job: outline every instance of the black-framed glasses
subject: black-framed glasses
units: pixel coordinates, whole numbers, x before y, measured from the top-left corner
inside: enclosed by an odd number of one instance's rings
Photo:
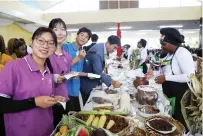
[[[45,45],[46,42],[48,46],[50,48],[56,47],[55,46],[55,45],[54,41],[47,41],[42,38],[36,38],[37,43],[40,45]]]

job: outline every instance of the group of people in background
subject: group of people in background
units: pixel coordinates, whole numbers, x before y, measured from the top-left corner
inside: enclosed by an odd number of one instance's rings
[[[31,44],[27,47],[24,39],[11,38],[8,43],[8,52],[6,51],[4,41],[2,36],[0,36],[0,107],[1,131],[0,135],[15,136],[49,136],[59,122],[63,114],[72,111],[80,111],[82,107],[79,100],[79,96],[82,95],[83,105],[87,101],[93,88],[103,83],[110,87],[111,85],[116,88],[120,87],[121,83],[112,79],[104,72],[107,66],[106,61],[108,54],[116,51],[120,47],[121,43],[120,38],[113,35],[108,37],[105,43],[97,43],[99,37],[95,34],[92,34],[91,30],[85,27],[79,29],[75,41],[70,43],[66,43],[67,33],[67,28],[65,22],[59,18],[55,18],[50,22],[48,27],[39,27],[33,34]],[[174,117],[180,121],[185,125],[180,112],[180,100],[184,92],[188,87],[186,83],[188,80],[187,76],[195,72],[191,52],[180,46],[184,41],[181,37],[180,33],[174,28],[165,28],[160,30],[161,36],[160,43],[165,54],[164,58],[168,63],[164,65],[161,73],[149,72],[147,65],[147,41],[141,38],[137,45],[140,52],[136,59],[139,59],[139,67],[148,78],[155,77],[155,81],[159,84],[162,84],[164,93],[170,98],[175,96],[177,109]],[[77,76],[66,80],[65,75],[74,72],[80,73]],[[126,45],[124,55],[126,59],[130,57],[128,53],[130,45]],[[89,73],[99,74],[101,78],[97,79],[89,77]],[[66,102],[66,109],[65,111],[58,102]],[[93,43],[86,47],[83,46],[91,39]]]
[[[155,78],[155,82],[162,85],[163,91],[168,98],[171,103],[174,103],[174,107],[172,107],[174,112],[172,117],[178,120],[187,128],[186,124],[182,115],[181,108],[181,100],[184,94],[189,88],[187,84],[190,75],[195,74],[196,68],[197,70],[196,64],[196,60],[200,57],[202,57],[202,49],[197,49],[189,48],[183,45],[184,43],[184,36],[177,30],[173,28],[163,28],[159,31],[161,36],[160,39],[161,49],[147,50],[145,48],[147,42],[143,39],[140,40],[137,45],[138,49],[134,49],[133,51],[129,52],[130,45],[124,45],[124,57],[134,61],[138,61],[139,63],[136,68],[132,68],[134,69],[142,68],[143,72],[148,79]],[[137,56],[132,53],[138,51]],[[146,62],[149,65],[146,67]],[[134,60],[131,58],[134,57]],[[150,68],[150,70],[148,69],[146,68]]]

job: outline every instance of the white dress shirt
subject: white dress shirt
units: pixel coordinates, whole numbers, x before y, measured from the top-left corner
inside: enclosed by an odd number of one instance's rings
[[[188,77],[193,73],[195,73],[195,69],[193,59],[191,53],[186,49],[182,47],[179,47],[174,55],[172,59],[171,68],[171,72],[167,72],[167,74],[165,76],[166,81],[171,81],[175,82],[184,83],[188,81],[189,81],[189,79]],[[173,70],[174,75],[171,73]],[[169,74],[170,73],[172,74]]]

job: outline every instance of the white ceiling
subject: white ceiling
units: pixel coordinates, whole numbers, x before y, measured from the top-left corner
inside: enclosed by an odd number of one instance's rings
[[[19,2],[26,5],[27,6],[28,6],[36,10],[46,10],[62,2],[63,1],[65,0],[18,0],[18,2]]]
[[[7,14],[0,12],[0,18],[9,20],[19,23],[29,24],[33,23],[33,22],[23,19],[17,17]]]
[[[184,20],[182,21],[163,21],[143,22],[127,22],[121,23],[121,27],[132,27],[132,29],[130,29],[130,31],[143,30],[160,30],[160,27],[158,26],[165,25],[183,25],[183,28],[180,29],[199,29],[199,21],[197,20]],[[100,23],[96,24],[83,24],[69,25],[68,23],[67,28],[70,29],[76,29],[76,30],[82,27],[86,27],[92,30],[93,31],[97,32],[104,31],[111,31],[107,28],[116,27],[117,27],[117,24],[115,23]],[[129,31],[128,30],[124,30],[127,31]]]

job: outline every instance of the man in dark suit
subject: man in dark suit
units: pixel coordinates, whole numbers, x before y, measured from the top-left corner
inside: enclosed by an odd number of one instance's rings
[[[94,34],[92,34],[91,39],[92,43],[88,46],[85,46],[84,48],[86,52],[90,50],[89,49],[95,45],[97,43],[98,39],[98,35]]]
[[[117,81],[113,80],[107,75],[103,72],[106,66],[105,65],[105,60],[107,53],[111,53],[117,50],[117,49],[120,45],[120,38],[112,35],[113,36],[108,37],[108,39],[106,43],[98,44],[94,45],[87,53],[84,64],[83,68],[83,72],[88,73],[92,73],[96,74],[101,75],[101,78],[97,79],[91,79],[87,77],[82,77],[80,78],[81,84],[80,89],[82,96],[83,100],[83,104],[85,104],[88,99],[90,94],[93,89],[94,88],[102,82],[105,83],[108,87],[112,85],[116,88],[120,87],[120,83]]]

